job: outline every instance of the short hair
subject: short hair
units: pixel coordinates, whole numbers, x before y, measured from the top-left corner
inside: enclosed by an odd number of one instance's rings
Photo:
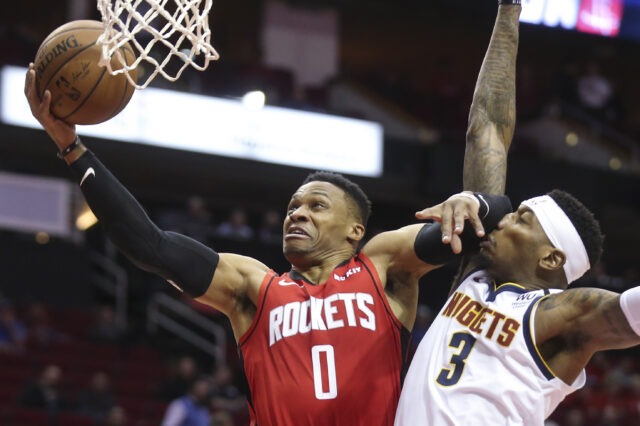
[[[595,265],[600,259],[603,249],[604,236],[601,232],[600,224],[589,209],[572,195],[559,189],[555,189],[547,194],[553,199],[569,218],[576,229],[585,247],[589,260],[591,266]]]
[[[323,171],[317,171],[308,175],[302,184],[303,185],[311,182],[318,181],[327,182],[333,184],[343,190],[347,198],[354,202],[357,208],[357,215],[365,227],[371,214],[371,202],[360,186],[338,173]]]

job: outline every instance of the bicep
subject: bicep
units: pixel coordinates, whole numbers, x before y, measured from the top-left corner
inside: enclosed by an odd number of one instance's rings
[[[373,262],[378,270],[386,270],[388,274],[397,271],[401,271],[419,277],[423,275],[437,266],[427,264],[418,258],[414,249],[416,237],[425,224],[414,224],[392,231],[382,233],[375,236],[364,246],[363,251]]]
[[[620,295],[614,292],[595,288],[582,288],[568,290],[562,293],[551,296],[541,302],[536,315],[536,340],[542,342],[557,336],[567,337],[566,341],[571,342],[582,347],[592,353],[603,350],[626,348],[640,343],[640,338],[631,328],[620,306]]]
[[[204,295],[196,299],[200,302],[209,305],[223,312],[228,316],[232,314],[237,306],[248,299],[255,304],[258,298],[260,284],[269,270],[267,266],[253,258],[229,253],[221,253],[218,265],[208,288]]]

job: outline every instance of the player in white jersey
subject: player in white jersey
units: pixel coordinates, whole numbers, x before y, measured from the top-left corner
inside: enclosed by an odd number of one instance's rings
[[[454,281],[450,296],[420,344],[405,379],[395,421],[395,426],[437,425],[542,425],[565,396],[585,384],[584,368],[596,351],[625,348],[640,344],[640,286],[620,294],[596,288],[567,289],[569,284],[584,274],[601,256],[603,239],[599,225],[587,208],[566,192],[555,190],[549,194],[524,201],[515,213],[507,214],[481,244],[478,253],[463,258],[460,274]],[[483,65],[515,61],[520,8],[518,0],[502,0],[491,43]],[[448,201],[418,214],[420,218],[438,220],[448,235],[461,234],[464,222],[460,214]],[[484,183],[465,171],[464,184],[466,190],[500,193],[504,190],[504,173],[491,174]],[[482,72],[476,87],[476,94],[484,85],[497,86],[510,76],[493,74],[488,79]],[[494,147],[511,136],[498,127],[484,136]],[[502,155],[483,151],[468,151],[464,162],[473,161],[473,156],[497,159]],[[502,92],[504,110],[514,100],[513,85]],[[470,128],[479,120],[472,105]],[[494,107],[489,113],[502,110]]]
[[[583,275],[600,258],[603,238],[598,224],[586,207],[566,192],[555,190],[546,195],[524,201],[516,212],[507,214],[480,245],[479,253],[463,264],[464,272],[455,282],[449,298],[421,342],[406,376],[395,421],[395,425],[447,425],[470,424],[493,425],[541,425],[566,396],[585,384],[584,368],[595,351],[629,347],[640,343],[640,338],[632,327],[640,331],[640,288],[620,294],[593,288],[579,288],[566,290],[569,284]],[[444,209],[441,205],[425,211],[425,216],[441,219]]]
[[[518,284],[507,283],[497,286],[492,277],[484,270],[476,270],[468,274],[437,316],[419,346],[405,380],[395,423],[397,425],[541,425],[566,395],[583,386],[585,382],[584,371],[569,385],[553,374],[537,351],[533,335],[535,325],[532,321],[539,300],[551,292],[543,290],[530,291]]]

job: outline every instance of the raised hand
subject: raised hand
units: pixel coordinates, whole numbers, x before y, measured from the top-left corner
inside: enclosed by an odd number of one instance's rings
[[[51,93],[48,89],[44,93],[42,99],[38,96],[36,88],[35,79],[36,74],[34,64],[30,62],[25,81],[24,92],[29,104],[32,114],[40,123],[61,151],[68,146],[75,140],[76,136],[75,126],[67,123],[59,119],[52,115],[50,109],[51,97]]]

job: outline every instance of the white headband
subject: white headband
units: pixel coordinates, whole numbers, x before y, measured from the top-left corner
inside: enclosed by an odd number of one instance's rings
[[[573,224],[566,214],[550,196],[544,195],[523,201],[522,204],[528,207],[533,211],[547,236],[554,247],[560,249],[565,253],[566,259],[564,266],[563,266],[568,283],[571,283],[581,277],[590,267],[588,256],[583,242]]]

